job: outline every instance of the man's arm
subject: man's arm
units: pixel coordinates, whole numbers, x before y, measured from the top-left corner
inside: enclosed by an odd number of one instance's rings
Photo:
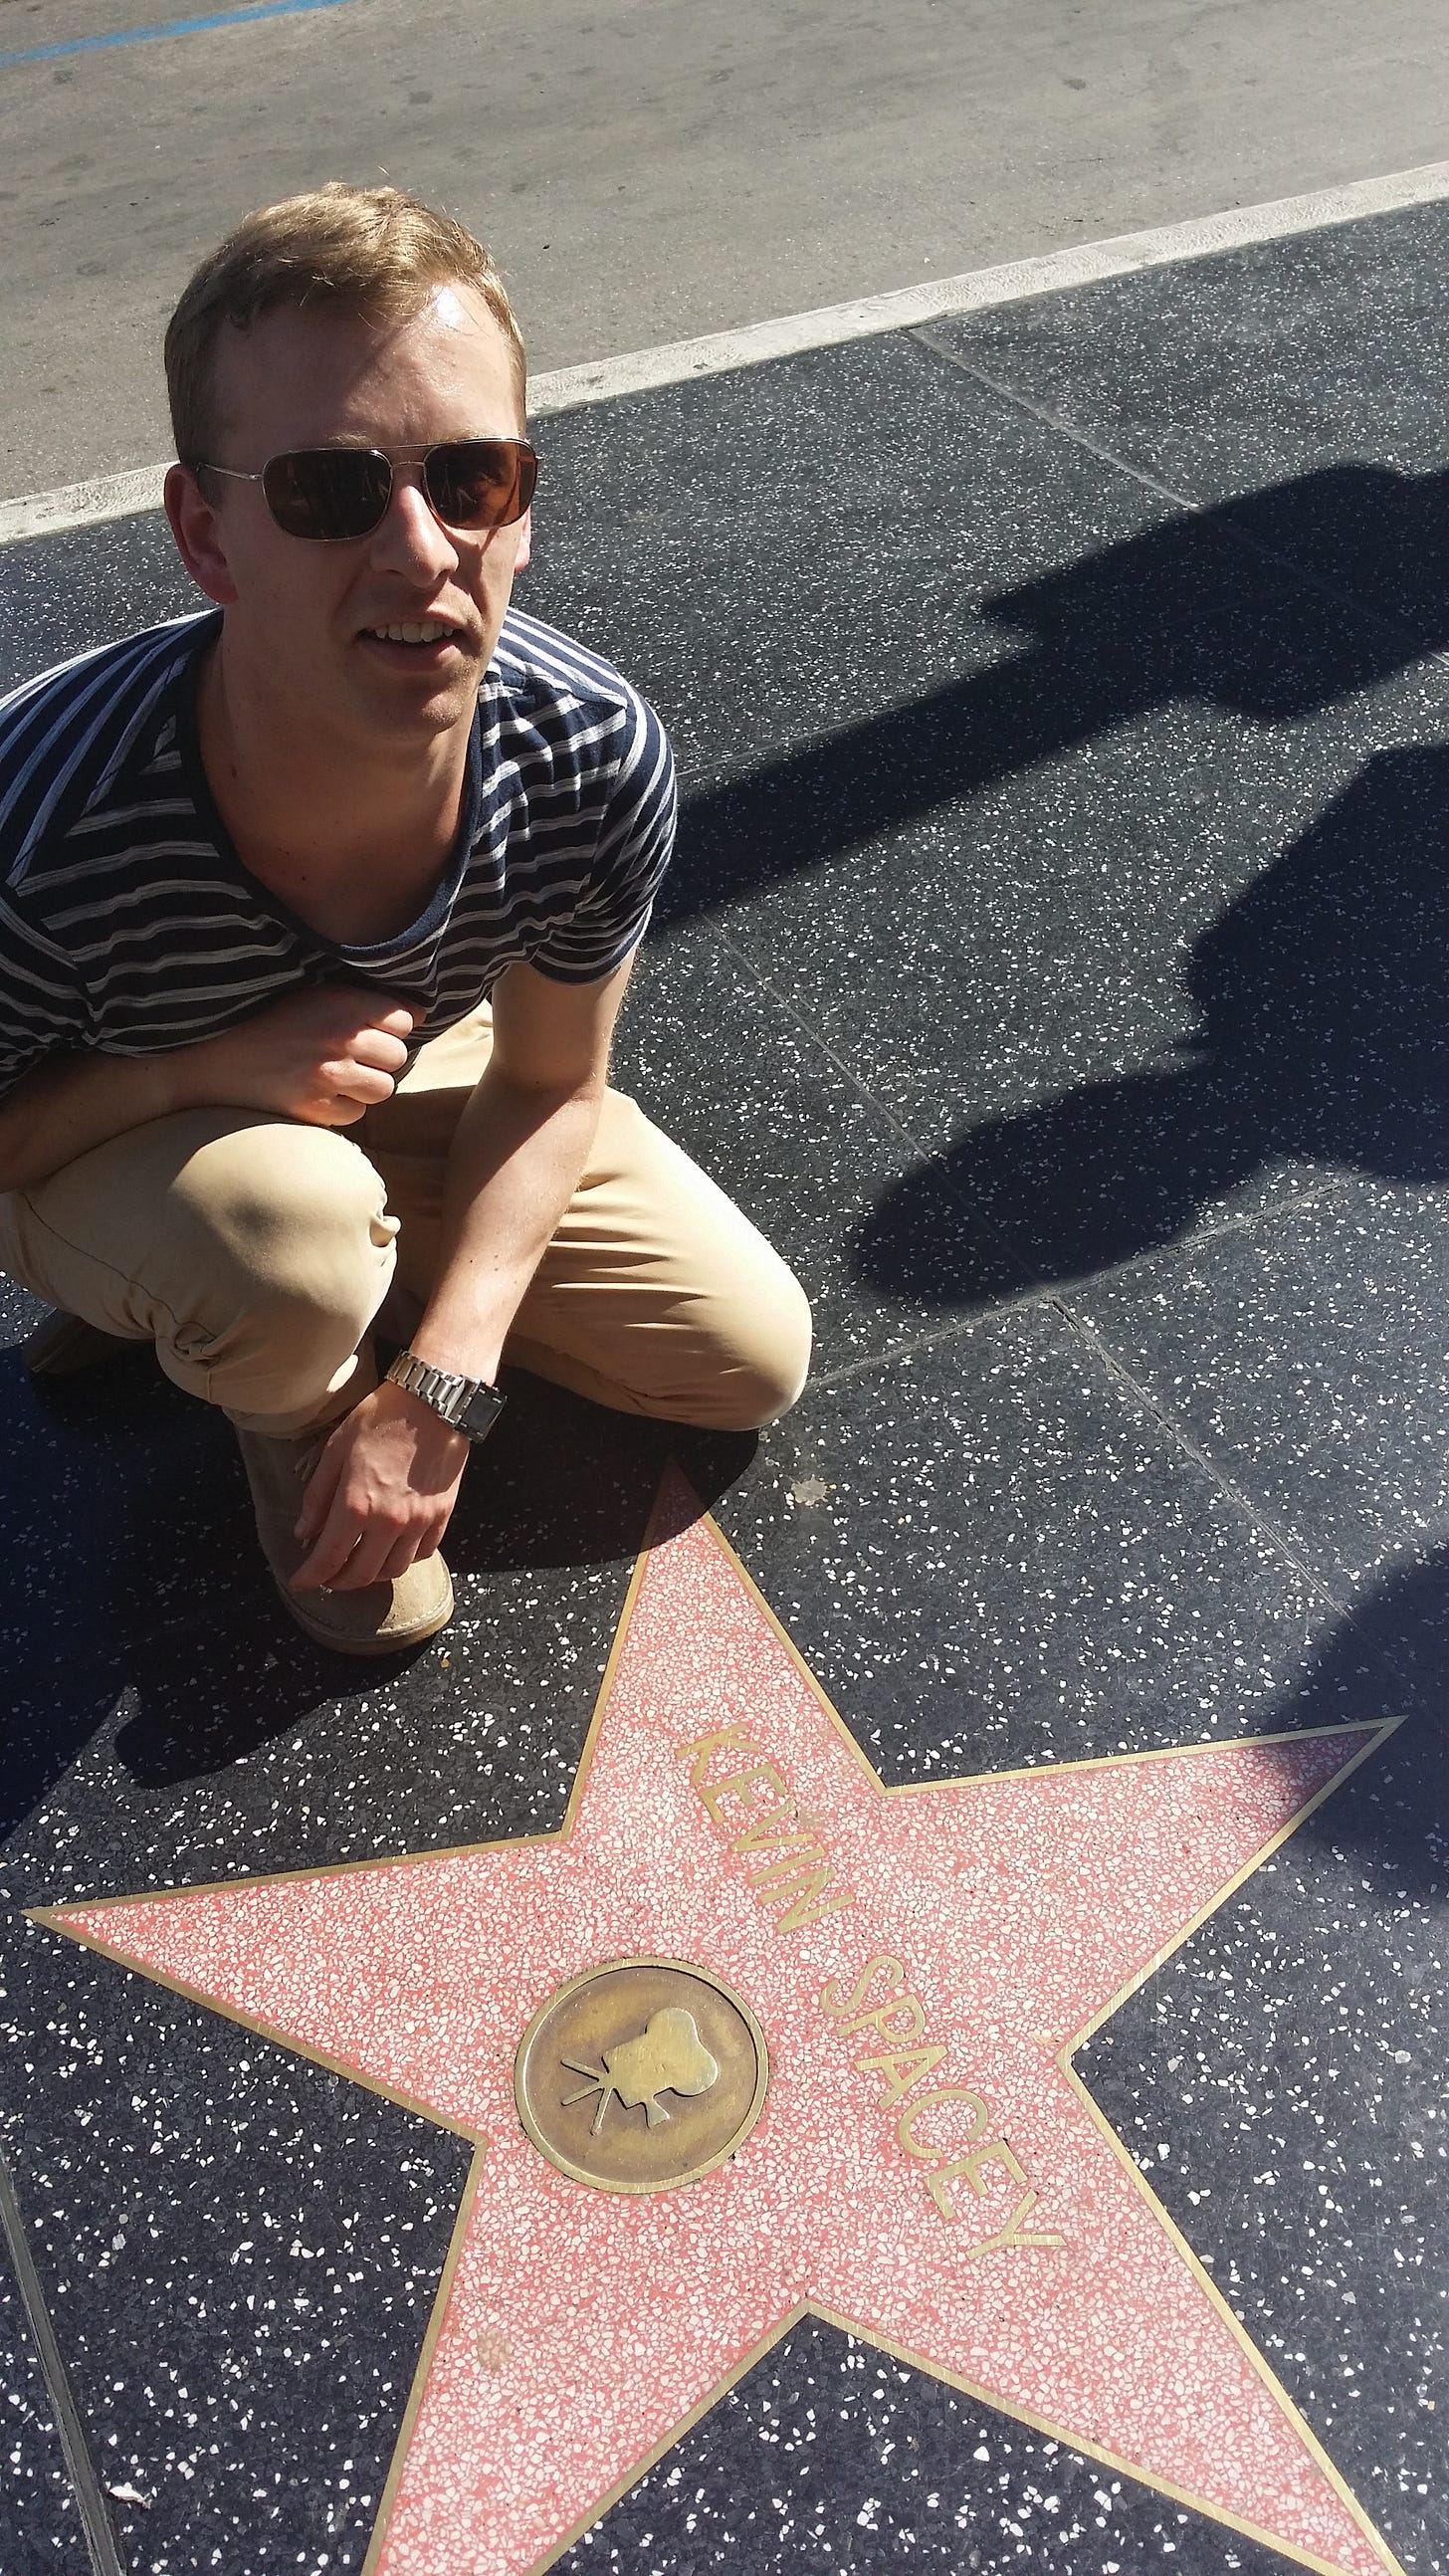
[[[30,1070],[0,1101],[0,1190],[28,1189],[95,1147],[154,1119],[188,1108],[207,1106],[251,1107],[316,1124],[345,1126],[362,1117],[367,1107],[388,1098],[406,1059],[406,1041],[418,1014],[381,993],[339,986],[292,993],[212,1039],[138,1059],[77,1051],[51,1056]]]
[[[586,1166],[606,1085],[610,1041],[633,958],[594,984],[564,984],[517,963],[495,987],[493,1055],[459,1122],[446,1173],[442,1248],[435,1288],[410,1347],[433,1366],[492,1381],[516,1310]],[[418,1399],[385,1382],[346,1416],[324,1451],[306,1493],[297,1532],[310,1551],[293,1580],[296,1589],[351,1588],[396,1577],[439,1545],[457,1494],[470,1444]]]
[[[39,1184],[64,1165],[118,1135],[167,1114],[173,1104],[164,1056],[124,1059],[90,1053],[66,1052],[50,1055],[22,1076],[0,1100],[0,1191],[22,1190]]]
[[[440,1274],[411,1346],[430,1364],[492,1381],[506,1335],[539,1262],[575,1190],[594,1142],[606,1083],[611,1039],[633,963],[632,959],[593,984],[567,984],[516,964],[502,979],[493,996],[494,1042],[490,1062],[458,1125],[446,1170]]]

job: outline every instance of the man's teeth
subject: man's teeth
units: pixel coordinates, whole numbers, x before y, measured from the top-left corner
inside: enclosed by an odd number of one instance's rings
[[[408,644],[430,643],[450,637],[453,631],[449,625],[435,621],[426,621],[421,623],[400,623],[377,627],[368,631],[379,639]]]

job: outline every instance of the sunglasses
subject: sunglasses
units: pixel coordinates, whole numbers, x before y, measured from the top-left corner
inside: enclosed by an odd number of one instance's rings
[[[272,519],[288,535],[307,540],[335,542],[365,537],[380,525],[390,504],[395,480],[393,460],[380,451],[348,446],[327,446],[281,453],[269,459],[259,473],[244,473],[195,459],[192,471],[260,483]],[[517,523],[529,508],[536,486],[540,458],[529,442],[510,438],[479,438],[440,442],[417,455],[422,490],[433,515],[448,528],[469,531],[491,530]]]

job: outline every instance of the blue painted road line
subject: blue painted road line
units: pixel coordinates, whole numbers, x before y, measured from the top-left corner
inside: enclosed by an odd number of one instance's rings
[[[302,14],[345,5],[345,0],[263,0],[261,5],[245,6],[204,16],[136,27],[110,33],[57,42],[24,49],[0,51],[0,68],[159,40],[293,14]]]

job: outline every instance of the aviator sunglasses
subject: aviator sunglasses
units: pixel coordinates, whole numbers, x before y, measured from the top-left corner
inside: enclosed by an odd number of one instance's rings
[[[334,542],[364,537],[381,525],[394,489],[394,461],[378,450],[345,446],[326,446],[274,454],[258,473],[246,473],[194,459],[192,471],[260,483],[272,520],[287,534],[301,539]],[[419,463],[421,488],[433,515],[448,528],[474,532],[506,527],[520,520],[532,502],[540,460],[530,442],[511,438],[477,438],[441,442],[395,461]]]

